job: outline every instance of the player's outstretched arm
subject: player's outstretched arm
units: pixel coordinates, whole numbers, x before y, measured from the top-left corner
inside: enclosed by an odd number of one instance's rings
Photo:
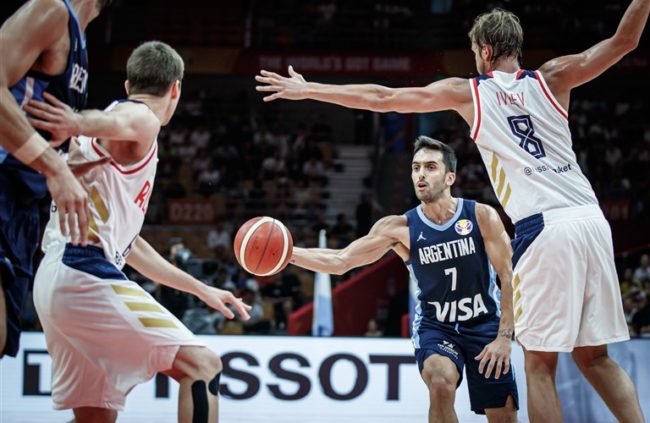
[[[252,308],[241,301],[240,297],[236,298],[231,292],[215,288],[205,284],[174,266],[166,260],[146,241],[139,235],[133,243],[131,251],[125,260],[129,265],[144,276],[157,283],[179,290],[193,294],[211,307],[221,312],[226,317],[230,319],[234,318],[234,314],[226,305],[231,305],[243,319],[248,320],[249,316],[247,311]]]
[[[564,56],[553,59],[543,65],[539,69],[544,76],[551,90],[563,106],[568,107],[568,96],[570,90],[594,79],[615,64],[624,56],[637,47],[648,18],[650,10],[650,0],[633,0],[627,9],[620,22],[615,34],[611,37],[578,54]]]
[[[45,130],[51,133],[54,140],[64,140],[74,136],[82,134],[87,136],[118,141],[126,141],[148,143],[155,139],[160,129],[161,123],[157,117],[145,104],[133,102],[124,102],[107,111],[97,110],[86,110],[79,112],[74,112],[71,107],[45,92],[44,96],[48,103],[30,100],[24,109],[32,116],[28,120],[34,127]]]
[[[309,99],[332,103],[351,108],[362,109],[380,112],[388,112],[393,111],[403,113],[430,112],[445,110],[455,110],[471,101],[471,94],[469,85],[466,79],[458,78],[449,78],[438,81],[423,87],[401,88],[393,88],[372,84],[357,84],[341,85],[321,84],[307,81],[290,66],[288,78],[273,72],[262,70],[254,79],[263,84],[256,87],[257,91],[269,93],[263,100],[267,102],[279,99],[300,100]]]
[[[502,374],[507,374],[509,370],[511,347],[511,340],[514,328],[512,286],[512,251],[509,237],[498,214],[494,208],[477,202],[476,207],[476,216],[489,260],[495,269],[501,282],[501,315],[498,334],[496,339],[485,347],[481,353],[475,359],[480,360],[479,367],[479,373],[484,373],[486,378],[490,377],[494,369],[496,379]]]
[[[367,235],[356,240],[343,249],[302,248],[294,247],[290,263],[312,271],[340,275],[354,268],[369,264],[378,260],[387,252],[392,249],[398,249],[401,244],[403,249],[408,243],[408,228],[405,216],[387,216],[375,223]]]

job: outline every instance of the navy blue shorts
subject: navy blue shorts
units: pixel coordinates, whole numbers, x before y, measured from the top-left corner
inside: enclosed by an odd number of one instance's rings
[[[19,340],[21,324],[21,312],[24,300],[33,277],[33,258],[39,243],[40,229],[39,202],[33,198],[29,198],[18,186],[14,179],[7,176],[0,166],[0,271],[1,283],[5,298],[7,314],[7,341],[3,353],[10,356],[16,356],[19,348]]]
[[[430,355],[437,354],[450,358],[457,367],[460,377],[458,382],[459,386],[463,377],[463,367],[465,369],[472,412],[479,414],[485,414],[485,408],[500,408],[505,406],[508,396],[512,396],[518,410],[518,393],[513,368],[505,375],[501,375],[499,379],[495,379],[494,370],[489,380],[479,373],[479,361],[474,358],[482,351],[484,347],[495,339],[498,332],[499,318],[495,316],[490,320],[470,326],[465,326],[440,323],[426,318],[422,319],[415,337],[416,346],[415,353],[420,372],[422,373],[424,362]]]

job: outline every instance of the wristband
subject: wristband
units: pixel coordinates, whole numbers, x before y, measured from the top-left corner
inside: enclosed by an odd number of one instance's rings
[[[30,138],[14,152],[12,154],[19,160],[25,164],[29,165],[41,155],[45,151],[49,148],[49,144],[35,131]]]

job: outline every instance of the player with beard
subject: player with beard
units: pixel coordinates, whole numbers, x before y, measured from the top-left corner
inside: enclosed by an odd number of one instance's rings
[[[375,262],[391,249],[404,260],[417,286],[417,298],[412,339],[420,373],[429,390],[429,422],[457,422],[454,408],[455,390],[460,384],[465,366],[472,410],[478,414],[486,414],[490,422],[515,422],[518,400],[516,382],[510,368],[511,339],[513,330],[511,247],[509,238],[497,213],[492,207],[466,199],[452,197],[450,189],[455,180],[457,159],[453,150],[442,142],[422,136],[415,141],[412,165],[412,179],[417,197],[422,203],[404,214],[384,217],[375,224],[367,235],[356,240],[344,249],[294,248],[291,263],[316,272],[343,274],[354,268]],[[497,273],[501,282],[501,294],[496,282]]]

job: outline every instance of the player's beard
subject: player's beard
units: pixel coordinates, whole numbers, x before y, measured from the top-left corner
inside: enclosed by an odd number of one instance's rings
[[[443,193],[447,188],[445,184],[445,175],[443,175],[440,180],[434,181],[432,185],[430,184],[427,190],[420,192],[417,189],[417,182],[415,185],[416,193],[416,197],[422,202],[426,204],[435,202],[442,197]]]

